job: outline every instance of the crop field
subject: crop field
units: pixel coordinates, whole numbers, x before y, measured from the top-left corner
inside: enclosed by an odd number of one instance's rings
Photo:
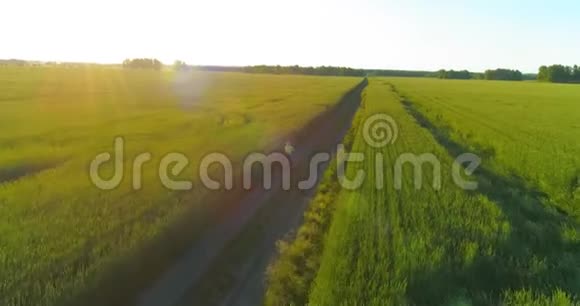
[[[580,217],[580,104],[580,87],[566,84],[555,84],[531,82],[494,82],[460,81],[414,80],[392,79],[391,83],[429,119],[438,129],[447,131],[451,139],[486,157],[486,163],[499,174],[505,177],[518,177],[527,183],[528,187],[547,194],[550,204],[575,217]]]
[[[225,152],[234,163],[251,151],[276,147],[285,142],[285,137],[337,102],[341,96],[360,82],[360,78],[255,75],[236,73],[164,72],[93,67],[89,68],[6,68],[0,69],[0,304],[9,306],[26,305],[64,305],[99,285],[119,263],[139,263],[141,245],[156,239],[184,214],[195,216],[188,222],[204,226],[213,203],[202,201],[209,192],[202,187],[196,174],[199,161],[206,152]],[[124,163],[125,175],[119,187],[105,192],[94,186],[89,178],[89,164],[100,152],[113,152],[113,143],[116,136],[124,137],[124,161],[132,161],[138,153],[149,152],[153,158],[143,166],[143,190],[132,190],[131,162]],[[193,181],[193,189],[189,191],[169,191],[160,183],[156,171],[162,156],[170,152],[181,152],[189,158],[190,163],[180,177]],[[169,243],[158,252],[172,253],[175,246]],[[103,178],[112,172],[111,161],[103,171]],[[183,233],[186,241],[194,232]]]
[[[218,197],[228,192],[207,190],[197,172],[203,155],[213,152],[225,153],[233,163],[236,178],[242,167],[237,167],[248,153],[282,150],[288,140],[311,147],[298,149],[296,169],[306,174],[309,154],[334,145],[351,126],[342,142],[348,152],[362,154],[364,160],[346,162],[346,179],[363,175],[362,185],[346,189],[337,164],[348,156],[343,152],[334,156],[313,196],[298,190],[274,193],[270,202],[285,206],[256,207],[256,214],[213,259],[204,277],[181,297],[170,297],[187,305],[204,298],[219,305],[224,292],[242,299],[258,291],[244,292],[246,278],[257,282],[265,271],[266,290],[263,300],[268,305],[578,305],[580,290],[580,85],[420,78],[370,78],[368,84],[360,78],[275,75],[226,72],[165,71],[88,66],[84,68],[0,67],[0,305],[96,305],[126,293],[131,301],[164,272],[195,240],[211,240],[204,230],[234,227],[243,207],[234,208]],[[89,172],[91,161],[102,152],[115,153],[114,142],[117,137],[123,137],[123,177],[118,187],[105,191],[92,184]],[[161,183],[158,169],[163,156],[176,151],[188,157],[188,166],[172,178],[192,181],[191,190],[170,190]],[[391,118],[373,137],[389,137],[390,141],[379,145],[369,140],[369,122],[378,115]],[[274,252],[274,241],[283,235],[282,222],[303,224],[278,243],[278,255],[264,272],[269,252]],[[136,189],[133,160],[143,152],[152,155],[142,168],[140,189]],[[481,162],[472,173],[456,162],[465,153]],[[113,177],[115,166],[112,159],[99,170],[103,178]],[[231,194],[236,203],[259,202],[263,195],[243,201],[234,190]],[[127,305],[123,296],[110,305]],[[477,185],[468,189],[457,180]],[[210,172],[218,177],[222,172],[212,168]],[[158,288],[172,287],[171,281]]]
[[[364,182],[359,189],[321,188],[295,240],[281,243],[279,258],[270,266],[266,304],[357,305],[576,305],[580,291],[580,229],[579,225],[580,189],[580,128],[580,87],[529,82],[458,81],[402,78],[371,78],[351,131],[354,136],[351,152],[364,153],[365,161],[348,163],[346,176],[351,178],[364,171]],[[364,122],[376,113],[389,115],[396,123],[398,134],[396,141],[381,147],[371,146],[365,137]],[[453,175],[454,160],[463,153],[473,153],[481,159],[481,164],[472,175],[461,174],[461,178],[477,183],[477,188],[468,190],[457,184]],[[440,165],[441,175],[430,165],[424,163],[418,176],[411,164],[403,164],[401,173],[396,174],[397,162],[409,152],[417,156],[427,153],[432,154]],[[422,178],[422,184],[417,188],[417,177]],[[323,186],[332,182],[326,177]]]

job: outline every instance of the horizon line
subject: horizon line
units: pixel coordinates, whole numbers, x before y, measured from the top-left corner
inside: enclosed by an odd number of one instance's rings
[[[452,71],[467,71],[471,73],[485,73],[485,71],[472,71],[468,69],[451,69],[441,68],[433,70],[396,68],[356,68],[348,66],[320,65],[315,66],[309,65],[299,65],[261,64],[239,65],[215,64],[190,64],[184,61],[180,60],[188,66],[197,67],[212,67],[235,68],[255,67],[259,66],[276,67],[276,66],[283,67],[317,68],[322,67],[337,67],[358,70],[371,71],[375,70],[382,71],[394,71],[417,72],[437,72],[441,70]],[[5,61],[22,61],[30,63],[41,63],[46,64],[50,63],[63,64],[75,64],[98,65],[106,66],[109,65],[122,65],[122,62],[109,62],[75,61],[49,60],[26,59],[18,58],[0,58],[0,62]],[[499,67],[495,68],[489,68],[485,70],[502,69],[507,69],[520,71],[524,74],[537,74],[537,72],[528,72],[513,68],[502,68]],[[155,59],[155,57],[131,57],[126,59],[148,58]],[[173,63],[165,63],[158,59],[164,66],[171,66]]]

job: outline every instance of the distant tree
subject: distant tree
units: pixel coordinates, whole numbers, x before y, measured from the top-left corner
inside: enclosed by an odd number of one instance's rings
[[[485,74],[483,73],[471,73],[471,78],[474,79],[481,80],[485,79]]]
[[[188,69],[189,67],[185,62],[178,60],[176,60],[173,65],[173,69],[177,71],[184,70]]]
[[[580,82],[580,66],[574,65],[574,67],[572,69],[572,78],[573,82]]]
[[[161,70],[163,66],[163,65],[160,61],[156,59],[144,58],[139,58],[135,59],[127,59],[123,61],[122,65],[124,68],[128,68],[135,69],[135,68],[142,69],[146,69]]]
[[[549,68],[546,66],[541,66],[539,69],[538,75],[537,78],[540,81],[548,82],[550,81],[549,72]]]
[[[13,59],[10,59],[6,60],[0,60],[0,64],[2,65],[9,66],[25,66],[29,65],[29,62],[24,60]]]
[[[556,65],[548,66],[542,66],[539,68],[538,79],[540,81],[560,83],[580,82],[580,69],[577,65],[573,66]]]
[[[441,69],[436,74],[437,77],[443,79],[471,79],[472,75],[469,71],[465,70],[460,71],[450,70],[449,71]]]
[[[549,66],[549,71],[550,81],[554,82],[559,83],[569,82],[571,77],[570,68],[562,65],[554,65],[550,67]]]
[[[500,68],[493,70],[486,70],[485,73],[485,79],[488,80],[504,80],[519,81],[523,80],[523,75],[520,71],[516,70],[504,69],[498,69]]]

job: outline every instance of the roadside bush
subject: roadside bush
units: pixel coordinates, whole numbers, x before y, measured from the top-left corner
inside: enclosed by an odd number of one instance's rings
[[[265,305],[277,306],[296,305],[305,305],[308,301],[308,297],[311,286],[319,267],[326,234],[330,226],[335,208],[335,203],[341,188],[336,175],[336,159],[332,159],[317,189],[316,194],[304,216],[304,220],[295,237],[290,237],[277,243],[279,257],[267,269],[267,290],[265,296]],[[361,116],[360,110],[355,116],[351,127],[342,142],[347,150],[351,148]]]

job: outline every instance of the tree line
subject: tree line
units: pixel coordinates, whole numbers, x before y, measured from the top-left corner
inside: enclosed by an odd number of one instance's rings
[[[524,74],[518,70],[514,70],[498,68],[493,70],[489,69],[482,73],[471,72],[467,70],[462,70],[458,71],[452,70],[446,70],[442,69],[436,72],[431,74],[430,76],[442,79],[462,79],[466,80],[469,79],[492,80],[517,81],[521,81],[525,79],[534,79],[535,75]]]
[[[564,83],[580,83],[580,65],[571,66],[560,65],[540,66],[538,74],[524,74],[518,70],[502,69],[487,70],[483,73],[471,72],[467,70],[448,70],[442,69],[435,72],[427,71],[373,69],[357,69],[346,67],[324,66],[317,67],[287,66],[274,66],[264,65],[237,67],[233,66],[191,66],[182,61],[174,61],[173,70],[182,70],[195,69],[205,71],[221,71],[253,73],[314,75],[325,76],[351,76],[355,77],[378,76],[407,77],[431,77],[443,79],[475,79],[517,81],[528,80],[536,80],[545,82]],[[0,59],[0,66],[61,66],[72,67],[92,65],[98,64],[74,63],[61,63],[30,61],[13,59],[5,60]],[[135,58],[122,61],[122,68],[133,68],[159,70],[163,69],[163,63],[155,58]]]
[[[536,79],[540,81],[560,83],[580,83],[580,66],[570,66],[558,65],[544,66],[540,66],[538,74],[524,74],[518,70],[505,69],[501,68],[495,69],[488,69],[483,73],[471,72],[467,70],[448,70],[442,69],[435,72],[423,71],[390,70],[378,69],[357,69],[346,67],[325,66],[313,67],[304,67],[296,65],[292,66],[279,66],[262,65],[238,67],[228,66],[190,66],[182,61],[175,61],[173,66],[174,70],[183,70],[193,68],[204,71],[222,71],[252,73],[309,75],[328,76],[351,76],[355,77],[378,76],[409,77],[433,77],[443,79],[461,79],[465,80],[472,79],[513,81],[532,80]],[[163,69],[163,65],[158,59],[144,58],[136,58],[123,61],[122,66],[125,68],[135,68],[159,70]]]
[[[136,69],[134,68],[144,69],[161,70],[163,67],[163,65],[159,60],[150,58],[138,58],[134,59],[127,59],[123,61],[122,66],[123,68],[127,68]]]
[[[472,74],[469,71],[465,70],[458,71],[452,70],[447,70],[441,69],[430,76],[435,77],[442,79],[470,79],[474,78]]]
[[[537,79],[544,82],[563,83],[580,83],[580,67],[576,65],[572,66],[556,65],[549,66],[540,66]]]
[[[524,78],[523,79],[523,75],[519,70],[501,69],[497,69],[493,70],[486,70],[484,74],[486,80],[503,80],[518,81],[522,81]]]
[[[227,66],[195,66],[194,69],[205,71],[237,72],[254,73],[279,74],[315,75],[322,76],[353,76],[357,77],[374,76],[385,76],[408,77],[425,77],[432,72],[426,71],[385,70],[383,69],[358,69],[346,67],[324,66],[315,67],[289,66],[280,66],[259,65],[255,66],[247,66],[243,67]]]
[[[295,65],[293,66],[272,66],[260,65],[258,66],[253,66],[243,67],[242,72],[259,73],[284,74],[322,75],[323,76],[364,76],[366,73],[363,69],[356,69],[345,67],[321,66],[319,67],[303,67]]]
[[[382,70],[378,69],[380,70],[366,70],[368,76],[383,76],[404,77],[428,77],[432,72],[428,71],[424,71],[404,70]]]

